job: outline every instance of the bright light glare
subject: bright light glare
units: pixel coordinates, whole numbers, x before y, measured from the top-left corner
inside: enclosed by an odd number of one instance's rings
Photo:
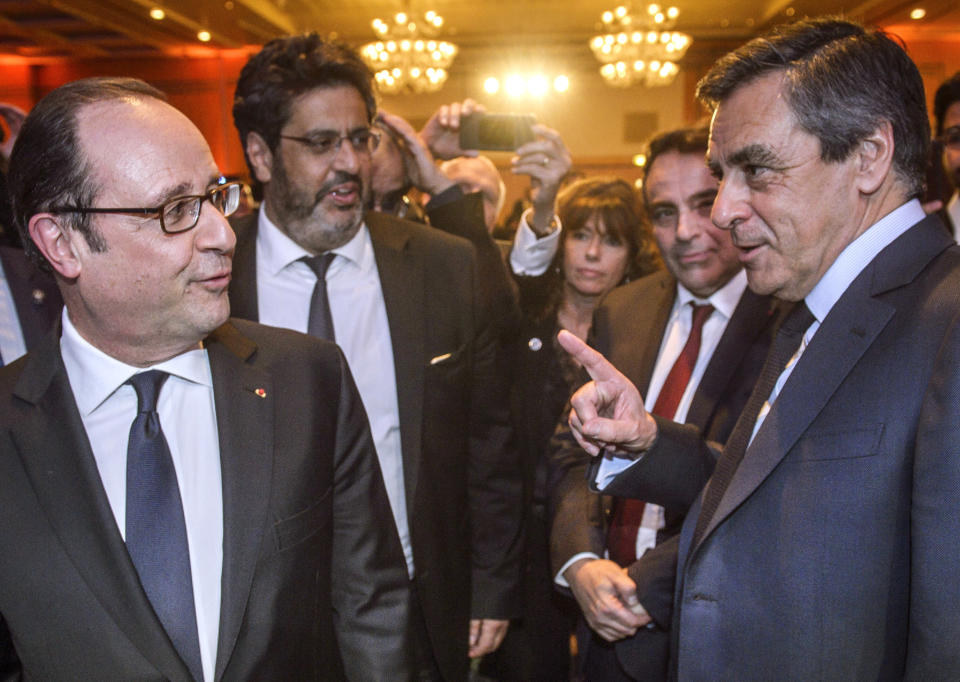
[[[548,92],[548,80],[542,75],[538,74],[529,78],[527,85],[527,89],[530,95],[534,97],[542,97]]]
[[[505,88],[508,96],[517,97],[524,95],[526,85],[523,77],[517,74],[512,74],[506,78]]]
[[[499,90],[500,85],[498,80],[494,77],[488,77],[484,82],[483,88],[486,93],[491,94],[496,94]]]
[[[554,80],[554,88],[556,92],[562,93],[568,91],[570,83],[569,78],[565,75],[558,75]]]
[[[197,33],[197,38],[202,42],[208,42],[211,40],[211,36],[210,31],[202,30]]]
[[[152,19],[159,21],[165,19],[165,12],[162,8],[156,7],[150,10],[149,15]]]
[[[914,8],[910,13],[910,18],[914,20],[919,20],[925,17],[926,11],[922,8]]]

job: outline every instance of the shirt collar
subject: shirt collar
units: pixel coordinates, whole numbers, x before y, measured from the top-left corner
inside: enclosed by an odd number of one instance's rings
[[[885,216],[871,226],[844,249],[806,297],[807,306],[818,322],[822,322],[835,304],[853,281],[881,251],[914,225],[924,219],[925,214],[918,200],[912,199]]]
[[[270,276],[276,276],[291,264],[311,254],[276,226],[269,218],[262,207],[258,214],[257,255],[258,267],[264,267]],[[361,267],[366,266],[365,259],[368,252],[372,253],[372,245],[365,222],[351,240],[342,246],[332,250],[332,252]],[[335,259],[331,265],[331,273],[337,269],[337,261],[342,259]]]
[[[747,286],[747,279],[745,271],[741,269],[723,286],[706,299],[698,298],[678,281],[677,286],[677,310],[681,309],[686,303],[691,302],[698,304],[709,303],[727,319],[731,318]]]
[[[62,313],[62,335],[60,341],[61,354],[80,413],[84,418],[93,412],[133,375],[146,370],[122,362],[106,354],[83,338],[71,322],[66,307]],[[190,382],[210,387],[212,383],[206,351],[198,344],[197,348],[185,352],[148,368],[162,370]]]
[[[953,231],[955,238],[960,237],[960,190],[956,190],[953,194],[947,204],[946,209],[952,223]]]

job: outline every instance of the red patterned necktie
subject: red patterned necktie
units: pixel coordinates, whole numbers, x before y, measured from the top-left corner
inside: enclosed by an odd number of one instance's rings
[[[691,302],[692,310],[692,321],[690,333],[684,346],[666,378],[652,410],[653,414],[666,418],[672,419],[685,392],[698,357],[701,344],[703,326],[715,308],[709,304],[698,305]],[[636,560],[637,535],[642,522],[645,503],[641,500],[629,498],[617,498],[614,502],[614,508],[607,536],[607,546],[609,558],[622,566],[628,566]]]

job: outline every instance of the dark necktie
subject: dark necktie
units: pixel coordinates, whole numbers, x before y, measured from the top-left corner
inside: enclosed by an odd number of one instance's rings
[[[789,361],[800,346],[804,333],[815,320],[805,303],[801,302],[794,306],[781,325],[770,348],[759,378],[723,450],[706,490],[694,534],[693,545],[697,544],[702,537],[748,447],[759,413]]]
[[[703,326],[714,310],[711,304],[692,304],[692,323],[688,339],[667,376],[655,402],[652,412],[661,417],[672,419],[685,392],[698,357],[701,344]],[[608,556],[622,566],[628,566],[636,560],[637,535],[642,522],[645,503],[641,500],[629,498],[617,498],[614,502],[614,507],[607,537]]]
[[[169,374],[156,369],[134,375],[129,382],[137,392],[138,411],[131,427],[128,445],[126,482],[126,545],[143,587],[159,619],[181,657],[197,681],[203,679],[186,528],[180,494],[175,471],[168,445],[161,428],[157,411],[157,399],[162,385]]]
[[[311,298],[308,323],[308,333],[313,336],[331,341],[335,340],[334,328],[327,290],[326,273],[336,254],[330,252],[312,256],[304,256],[301,260],[308,265],[315,274],[317,279]]]

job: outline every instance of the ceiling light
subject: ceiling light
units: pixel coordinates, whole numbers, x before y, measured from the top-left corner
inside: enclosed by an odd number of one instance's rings
[[[153,19],[159,21],[165,19],[165,11],[161,8],[155,7],[149,10],[149,16]]]
[[[494,77],[488,77],[484,82],[483,88],[486,93],[491,94],[496,94],[499,90],[499,81]]]
[[[671,30],[679,14],[677,7],[662,8],[655,4],[649,4],[644,12],[634,11],[632,6],[619,6],[613,11],[604,12],[601,17],[604,25],[604,33],[593,37],[589,44],[595,56],[602,65],[600,71],[601,75],[608,84],[619,87],[626,87],[637,84],[649,87],[668,85],[680,70],[676,63],[682,58],[692,41],[690,35]]]
[[[914,20],[919,20],[925,18],[926,13],[925,9],[921,8],[916,8],[910,11],[910,18]]]
[[[570,83],[569,78],[565,75],[560,74],[556,77],[553,84],[555,92],[562,93],[568,91]]]
[[[210,31],[202,30],[197,33],[197,39],[203,42],[210,42],[212,35],[211,37]]]
[[[421,22],[403,12],[396,13],[392,25],[376,17],[371,24],[377,37],[376,41],[363,45],[360,49],[361,57],[374,72],[379,91],[386,94],[435,92],[442,87],[448,76],[448,70],[458,51],[457,45],[437,38],[444,21],[434,10],[426,12]]]
[[[505,89],[508,95],[512,97],[517,97],[521,96],[525,93],[526,87],[525,79],[520,74],[512,74],[507,77],[505,84]]]

